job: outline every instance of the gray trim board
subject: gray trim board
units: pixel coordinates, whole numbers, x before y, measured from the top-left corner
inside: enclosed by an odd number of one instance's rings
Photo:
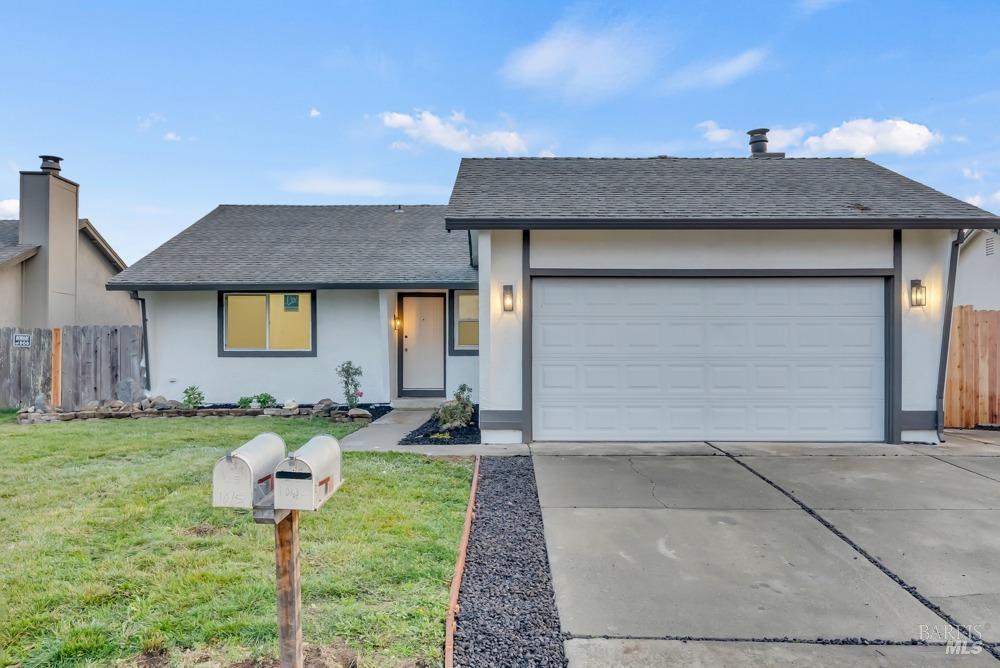
[[[924,411],[900,411],[900,430],[935,430],[937,426],[937,410],[928,410]]]
[[[523,430],[523,411],[519,410],[481,410],[479,416],[480,429],[515,430]]]
[[[456,342],[457,312],[457,301],[455,288],[448,290],[448,304],[447,302],[448,316],[447,324],[448,332],[448,355],[453,357],[460,356],[479,356],[478,346],[476,349],[456,349]],[[478,290],[467,290],[463,289],[462,291],[478,292]]]
[[[532,277],[594,277],[625,278],[640,277],[663,278],[696,278],[715,277],[720,278],[823,277],[870,277],[891,276],[894,271],[893,267],[883,268],[815,269],[806,268],[798,269],[641,269],[535,268],[529,270]]]
[[[886,319],[888,332],[886,353],[887,385],[887,424],[886,439],[888,443],[901,443],[902,419],[901,397],[902,389],[902,306],[899,288],[902,284],[902,230],[896,229],[893,233],[893,253],[894,273],[887,281]]]
[[[403,341],[402,330],[396,335],[397,345],[397,397],[445,397],[447,385],[447,333],[443,337],[442,345],[444,349],[442,376],[442,389],[417,389],[403,390]],[[447,330],[448,323],[447,294],[438,292],[429,293],[425,292],[398,292],[397,297],[397,313],[403,319],[403,301],[405,297],[433,297],[443,299],[443,309],[444,326]],[[405,327],[405,318],[402,325]]]
[[[954,296],[960,250],[965,239],[964,232],[960,230],[956,232],[956,238],[952,243],[950,256],[949,271],[947,280],[944,315],[942,330],[942,339],[939,362],[936,402],[936,429],[939,440],[944,440],[944,399],[954,302]]]
[[[249,290],[227,290],[218,292],[218,309],[217,313],[218,329],[218,357],[317,357],[317,299],[315,290],[295,290],[299,292],[308,292],[311,296],[310,300],[311,308],[311,349],[300,351],[270,350],[256,351],[241,350],[229,351],[225,349],[225,294],[256,294],[264,292],[289,292],[293,290],[277,291]]]
[[[709,230],[713,229],[728,230],[851,229],[992,229],[998,225],[998,218],[928,218],[906,219],[852,217],[848,218],[789,218],[785,219],[711,218],[640,219],[618,218],[599,219],[561,218],[469,218],[445,217],[446,230],[500,229],[541,230],[563,229],[586,230],[604,229],[625,230]]]
[[[299,291],[327,289],[478,289],[478,282],[435,282],[417,281],[412,283],[392,282],[323,283],[207,283],[203,284],[185,283],[116,283],[107,285],[106,290],[143,291],[224,291],[228,292],[247,291]]]
[[[530,266],[530,230],[524,230],[522,234],[522,279],[521,283],[522,319],[522,442],[531,444],[533,427],[532,392],[532,281]]]

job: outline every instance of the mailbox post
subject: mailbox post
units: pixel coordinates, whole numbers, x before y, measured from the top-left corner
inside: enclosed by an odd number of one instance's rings
[[[213,473],[213,506],[252,509],[255,523],[275,525],[276,587],[281,668],[303,668],[303,650],[299,553],[299,511],[317,511],[341,485],[341,449],[336,439],[327,435],[315,436],[299,449],[285,457],[285,442],[277,434],[267,433],[258,436],[225,456],[216,463]]]

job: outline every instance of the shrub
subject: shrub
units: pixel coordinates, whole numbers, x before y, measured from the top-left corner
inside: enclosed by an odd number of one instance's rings
[[[184,389],[182,402],[187,408],[192,409],[197,408],[204,404],[205,398],[204,393],[196,386],[192,385]]]
[[[239,399],[237,402],[238,407],[242,409],[246,409],[250,407],[256,397],[249,396],[239,397]]]
[[[454,399],[445,402],[435,411],[434,416],[442,432],[455,429],[466,427],[470,424],[473,416],[474,409],[471,399],[472,388],[466,384],[461,384],[454,395]]]
[[[252,397],[257,401],[261,408],[272,408],[277,406],[277,401],[275,397],[268,393],[264,392]]]
[[[363,374],[361,367],[355,365],[350,361],[345,361],[337,367],[336,371],[342,382],[345,400],[349,408],[356,408],[358,404],[358,398],[364,395],[360,389],[360,379]]]

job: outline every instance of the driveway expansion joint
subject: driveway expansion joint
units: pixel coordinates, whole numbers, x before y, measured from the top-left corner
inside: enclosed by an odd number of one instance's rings
[[[563,637],[567,640],[661,640],[685,642],[712,642],[729,643],[733,642],[750,643],[763,643],[772,644],[776,643],[793,644],[843,646],[947,646],[949,642],[913,639],[900,641],[896,640],[872,639],[861,637],[827,638],[798,638],[785,636],[777,637],[725,637],[668,635],[656,636],[632,635],[604,635],[576,634],[564,632]]]
[[[707,445],[718,450],[751,473],[781,493],[798,506],[807,514],[819,522],[841,540],[902,588],[925,607],[944,621],[955,628],[973,644],[985,647],[995,659],[1000,660],[1000,643],[988,642],[972,636],[968,630],[971,626],[961,624],[953,617],[931,601],[863,548],[800,499],[743,461],[709,442],[705,441]],[[930,644],[922,641],[913,641],[913,644]]]

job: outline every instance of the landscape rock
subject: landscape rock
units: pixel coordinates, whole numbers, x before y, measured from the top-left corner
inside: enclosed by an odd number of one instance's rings
[[[352,419],[371,419],[372,415],[369,411],[359,408],[352,408],[346,414]]]
[[[297,411],[299,407],[298,403],[293,399],[286,401],[282,406],[283,409],[291,411]]]
[[[263,409],[263,416],[277,417],[282,415],[283,409],[277,408],[267,408]]]
[[[43,394],[38,394],[35,398],[33,405],[36,411],[45,413],[52,412],[52,406],[48,402],[46,398]]]

